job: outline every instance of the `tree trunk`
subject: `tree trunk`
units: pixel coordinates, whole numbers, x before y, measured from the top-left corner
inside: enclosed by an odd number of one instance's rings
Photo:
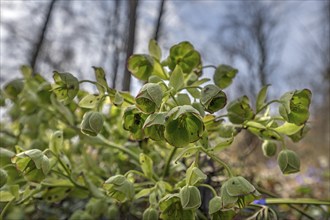
[[[39,36],[39,38],[35,47],[32,53],[31,60],[30,64],[33,70],[33,74],[35,74],[38,60],[38,58],[42,49],[43,42],[44,42],[48,27],[51,17],[52,12],[53,10],[54,4],[56,1],[57,0],[52,0],[49,5],[48,10],[46,14],[46,18]]]
[[[134,49],[135,38],[136,22],[137,8],[138,4],[138,0],[130,0],[129,2],[128,0],[129,8],[129,26],[127,43],[126,58],[126,62],[133,53]],[[130,89],[130,81],[131,75],[126,67],[125,69],[122,84],[122,89],[125,91],[129,91]]]
[[[159,9],[158,17],[155,30],[153,38],[154,39],[157,41],[158,40],[161,29],[162,22],[162,18],[164,11],[165,0],[161,0],[160,6]]]

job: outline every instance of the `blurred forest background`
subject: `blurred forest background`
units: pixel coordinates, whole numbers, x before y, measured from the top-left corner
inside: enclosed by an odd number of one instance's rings
[[[271,83],[270,94],[272,98],[278,97],[286,91],[305,88],[311,89],[313,93],[312,114],[310,118],[311,130],[304,140],[291,146],[301,155],[303,173],[289,176],[282,176],[276,166],[276,159],[265,159],[262,155],[259,143],[246,137],[236,142],[234,147],[227,151],[227,155],[219,155],[225,160],[237,160],[238,167],[243,165],[245,174],[257,177],[275,191],[283,196],[311,196],[319,198],[330,198],[330,184],[329,159],[330,155],[329,106],[330,42],[330,1],[209,1],[143,0],[73,1],[55,0],[13,1],[1,0],[1,72],[0,79],[1,85],[13,78],[20,76],[19,65],[27,64],[50,80],[53,70],[69,72],[81,78],[93,79],[94,75],[91,66],[102,66],[108,74],[109,85],[120,90],[130,90],[135,94],[139,81],[131,78],[126,68],[126,60],[133,53],[146,53],[149,39],[155,38],[164,51],[163,58],[167,56],[167,51],[172,45],[185,40],[190,41],[201,53],[205,65],[212,64],[217,65],[222,63],[231,65],[239,69],[239,73],[228,93],[230,99],[246,94],[252,98],[262,86]],[[208,69],[203,73],[207,76],[212,76],[212,70]]]

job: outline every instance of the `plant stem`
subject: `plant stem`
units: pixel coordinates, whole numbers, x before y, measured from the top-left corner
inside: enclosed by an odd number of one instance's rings
[[[177,148],[175,147],[173,147],[166,163],[165,168],[163,174],[163,178],[166,177],[167,173],[168,174],[170,166],[171,161],[176,152]]]
[[[211,190],[214,196],[217,196],[217,193],[213,187],[207,184],[199,184],[198,186],[206,187],[207,188]]]
[[[201,148],[203,152],[207,154],[210,158],[216,161],[224,167],[228,173],[228,174],[230,178],[234,176],[231,170],[227,164],[221,160],[216,156],[213,154],[209,153],[206,149],[202,148]]]
[[[212,68],[217,69],[217,67],[213,65],[205,65],[207,66],[203,66],[202,69],[208,68]]]
[[[109,141],[101,135],[98,135],[97,137],[101,142],[110,147],[117,149],[126,153],[132,157],[135,161],[139,161],[139,159],[137,155],[128,149],[125,148],[114,143]]]
[[[6,212],[9,207],[10,207],[13,202],[15,198],[14,198],[8,202],[3,209],[0,216],[0,220],[3,220]]]
[[[298,198],[294,199],[288,198],[267,198],[266,200],[266,204],[302,204],[319,205],[330,205],[330,201],[325,201],[308,198]]]
[[[269,102],[264,105],[257,111],[255,115],[256,115],[262,111],[268,106],[273,103],[282,103],[278,100],[273,100]]]

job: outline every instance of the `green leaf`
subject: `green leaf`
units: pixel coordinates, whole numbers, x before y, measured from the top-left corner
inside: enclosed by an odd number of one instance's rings
[[[201,198],[200,193],[197,187],[193,186],[184,186],[180,191],[179,195],[182,207],[185,210],[196,209],[200,207],[201,203]]]
[[[31,67],[30,66],[22,65],[20,68],[21,72],[25,79],[27,79],[31,77],[33,73],[33,71]]]
[[[183,87],[184,85],[184,79],[182,70],[180,66],[178,64],[173,71],[170,77],[169,85],[173,88],[174,88],[175,91],[177,91]]]
[[[228,87],[232,82],[233,78],[235,77],[238,72],[238,70],[230,66],[226,65],[219,65],[216,70],[213,76],[213,79],[215,84],[222,89],[224,89]]]
[[[310,128],[306,123],[299,131],[289,136],[290,138],[293,142],[297,142],[299,141],[306,136],[306,135],[310,129]]]
[[[78,79],[71,74],[69,73],[60,73],[56,71],[54,71],[53,77],[56,85],[52,85],[53,89],[53,91],[58,99],[60,101],[65,103],[63,104],[67,104],[72,101],[77,94],[79,90],[79,84]]]
[[[143,214],[143,220],[157,220],[159,219],[158,215],[159,217],[158,211],[154,208],[150,207],[146,209]]]
[[[106,90],[107,92],[108,86],[108,85],[106,81],[105,73],[103,69],[104,68],[98,67],[93,66],[94,71],[97,84],[96,85],[100,94],[101,95],[105,94]]]
[[[147,81],[150,76],[152,75],[153,69],[154,68],[153,65],[154,62],[151,56],[147,55],[143,55],[137,54],[131,56],[128,61],[128,70],[138,79],[142,80]]]
[[[149,196],[154,189],[155,188],[145,188],[143,189],[134,196],[134,200],[137,200],[143,197]]]
[[[6,171],[5,170],[0,168],[0,188],[1,188],[7,183],[8,175]]]
[[[250,194],[256,191],[255,187],[244,178],[240,176],[236,177],[233,177],[227,180],[226,183],[227,183],[225,189],[231,197],[232,196],[240,196]]]
[[[22,79],[15,79],[7,83],[4,87],[4,91],[6,96],[12,100],[14,101],[17,100],[18,95],[23,91],[24,83]]]
[[[177,94],[176,100],[179,106],[180,105],[191,105],[191,101],[188,94]]]
[[[279,133],[287,135],[292,135],[300,131],[304,126],[305,125],[301,125],[299,126],[295,124],[286,122],[284,124],[274,129],[276,131]]]
[[[217,140],[216,144],[217,143],[213,148],[213,149],[215,152],[219,152],[219,151],[223,150],[232,144],[234,140],[234,136],[230,137],[232,138],[219,138],[215,140]]]
[[[148,45],[149,50],[149,54],[155,59],[159,61],[160,59],[161,61],[161,54],[162,56],[161,50],[156,40],[152,39],[149,42],[149,47]]]
[[[87,95],[83,98],[82,98],[78,104],[81,108],[85,108],[92,109],[98,106],[99,102],[101,101],[103,96],[102,94],[96,95],[93,94],[89,94]]]
[[[96,186],[95,185],[83,172],[83,175],[82,175],[84,179],[84,181],[86,185],[91,193],[93,197],[98,198],[104,198],[105,196],[101,190]]]
[[[0,202],[8,202],[14,199],[15,197],[14,195],[7,191],[0,191]]]
[[[63,132],[61,131],[56,131],[52,134],[49,144],[49,149],[54,153],[58,155],[59,154],[61,149],[63,148]]]
[[[141,89],[135,99],[136,103],[136,106],[142,111],[149,114],[153,113],[157,110],[158,110],[161,104],[163,96],[163,92],[160,86],[160,85],[153,83],[146,83]]]
[[[257,96],[256,105],[256,111],[258,112],[265,104],[265,102],[267,94],[268,87],[271,85],[269,84],[265,86],[259,91],[259,92]]]
[[[221,197],[217,196],[213,197],[209,202],[209,214],[211,215],[219,211],[220,211],[222,204],[222,202]]]
[[[152,178],[153,174],[153,162],[151,158],[145,154],[141,153],[140,153],[139,157],[139,161],[141,166],[141,168],[143,172],[148,178]]]

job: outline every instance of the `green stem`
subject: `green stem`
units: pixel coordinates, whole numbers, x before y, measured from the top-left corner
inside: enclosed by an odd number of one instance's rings
[[[196,88],[201,90],[204,89],[200,86],[188,86],[184,87],[178,90],[178,92],[182,91],[182,90]]]
[[[214,196],[217,196],[217,193],[213,187],[207,184],[198,184],[198,186],[206,187],[207,188],[211,190]]]
[[[132,157],[135,161],[139,161],[139,157],[134,153],[128,149],[114,143],[109,141],[101,135],[99,134],[96,138],[98,139],[104,144],[112,148],[114,148],[126,153]]]
[[[163,174],[163,178],[166,177],[167,173],[168,174],[170,166],[171,161],[176,152],[177,148],[175,147],[173,147],[169,156],[167,160]]]
[[[9,207],[10,207],[13,202],[15,198],[14,198],[8,202],[3,209],[0,216],[0,220],[3,220],[6,212]]]
[[[302,204],[319,205],[330,205],[330,201],[325,201],[308,198],[297,198],[293,199],[287,198],[266,198],[266,204]]]
[[[278,100],[273,100],[269,102],[264,105],[257,111],[255,115],[256,115],[262,111],[268,106],[273,103],[282,103]]]
[[[213,154],[209,153],[206,149],[202,148],[202,151],[207,154],[210,158],[216,161],[223,166],[226,170],[229,176],[229,178],[233,177],[234,176],[231,170],[227,164],[221,160],[216,156]]]
[[[217,69],[217,67],[213,65],[205,65],[207,66],[203,66],[202,69],[208,68],[212,68]]]

